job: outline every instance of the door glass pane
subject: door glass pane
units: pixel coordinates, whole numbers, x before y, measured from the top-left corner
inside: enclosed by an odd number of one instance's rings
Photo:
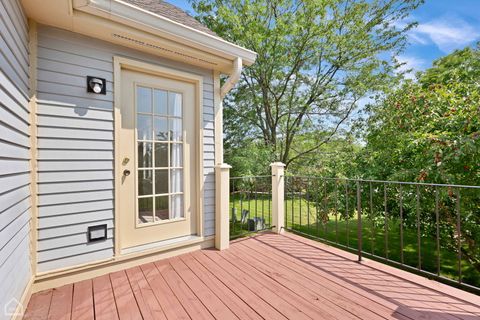
[[[147,198],[139,198],[138,201],[138,221],[140,224],[145,223],[152,222],[153,218],[153,199],[154,198],[151,197]]]
[[[138,167],[141,168],[147,168],[152,167],[152,143],[148,142],[138,142]]]
[[[169,115],[172,116],[177,117],[181,117],[182,115],[182,95],[178,93],[173,92],[169,92],[168,95],[168,107]]]
[[[168,171],[167,169],[163,169],[161,170],[156,170],[155,173],[155,194],[168,194]]]
[[[181,141],[182,139],[183,132],[182,123],[182,119],[170,118],[169,121],[169,125],[170,129],[171,137],[170,136],[171,141]]]
[[[160,117],[156,117],[154,118],[155,136],[155,140],[160,141],[168,141],[168,131],[167,118]]]
[[[159,168],[160,167],[168,167],[168,144],[166,143],[155,143],[155,167]]]
[[[170,186],[170,192],[172,193],[176,193],[183,192],[183,170],[179,169],[173,169],[169,172],[171,173],[170,180],[171,185]]]
[[[183,144],[173,143],[171,145],[171,151],[170,155],[171,159],[170,166],[173,167],[182,167],[183,165]]]
[[[167,104],[167,98],[168,94],[167,91],[155,89],[154,92],[154,111],[156,115],[162,115],[166,116],[168,107]]]
[[[152,113],[152,89],[144,87],[137,87],[137,112]]]
[[[184,217],[183,178],[183,157],[184,153],[183,142],[183,99],[182,94],[165,90],[137,86],[136,99],[137,160],[138,204],[138,223],[152,223],[158,221]]]
[[[183,203],[183,195],[171,195],[170,197],[171,217],[172,219],[177,218],[183,218],[184,216]]]
[[[137,136],[138,140],[152,140],[152,116],[148,115],[144,115],[138,114],[137,117]]]
[[[168,220],[169,218],[169,209],[168,196],[158,196],[156,197],[155,198],[155,211],[154,213],[155,217],[155,221],[162,220]]]
[[[138,173],[138,195],[152,195],[153,190],[152,189],[153,170],[139,170]]]

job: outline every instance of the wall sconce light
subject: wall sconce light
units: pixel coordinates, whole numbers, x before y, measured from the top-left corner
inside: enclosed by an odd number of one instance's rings
[[[88,241],[89,242],[93,242],[105,240],[107,239],[107,224],[102,224],[104,225],[89,226],[87,231]]]
[[[87,76],[87,92],[92,93],[105,95],[106,93],[106,81],[105,79],[91,76]]]

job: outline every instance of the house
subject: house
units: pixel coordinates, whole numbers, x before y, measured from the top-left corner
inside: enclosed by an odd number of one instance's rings
[[[161,0],[5,0],[0,3],[1,50],[0,67],[0,306],[15,298],[25,304],[32,292],[172,255],[212,246],[221,230],[215,227],[216,200],[215,195],[219,182],[215,180],[215,166],[228,171],[222,164],[222,96],[234,86],[244,65],[249,66],[255,61],[256,53],[224,40],[181,10]],[[229,77],[221,88],[220,81],[221,74]]]

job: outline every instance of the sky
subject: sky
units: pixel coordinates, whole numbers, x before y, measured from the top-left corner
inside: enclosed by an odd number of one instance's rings
[[[423,70],[431,66],[434,60],[450,53],[456,49],[463,48],[468,45],[473,45],[480,40],[480,0],[426,0],[424,5],[413,12],[410,19],[419,23],[418,27],[411,31],[408,36],[410,44],[404,53],[398,57],[400,61],[405,63],[405,69],[413,69],[412,76],[414,72]],[[166,0],[171,3],[183,9],[192,14],[193,10],[187,0]]]
[[[398,58],[410,68],[417,70],[423,70],[431,66],[433,61],[452,52],[457,49],[475,45],[480,39],[480,0],[426,0],[425,4],[412,13],[411,19],[418,22],[418,26],[409,33],[409,40],[410,44],[406,51]]]

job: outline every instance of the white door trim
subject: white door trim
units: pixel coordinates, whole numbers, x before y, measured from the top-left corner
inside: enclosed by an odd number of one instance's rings
[[[119,172],[121,172],[121,163],[120,144],[117,138],[121,123],[121,115],[120,111],[122,95],[120,94],[121,90],[121,75],[122,69],[126,69],[173,79],[195,84],[195,106],[199,119],[195,119],[197,136],[196,141],[195,155],[196,161],[195,170],[198,177],[196,186],[192,186],[192,191],[197,193],[196,201],[197,237],[203,237],[203,220],[204,216],[203,211],[203,192],[204,188],[203,167],[203,77],[201,76],[182,71],[118,56],[114,56],[114,135],[115,139],[114,162],[115,173],[114,178],[114,198],[115,231],[114,234],[114,254],[116,257],[122,255],[120,244],[120,227],[119,202],[120,180]],[[177,246],[182,246],[183,242],[179,242]]]

